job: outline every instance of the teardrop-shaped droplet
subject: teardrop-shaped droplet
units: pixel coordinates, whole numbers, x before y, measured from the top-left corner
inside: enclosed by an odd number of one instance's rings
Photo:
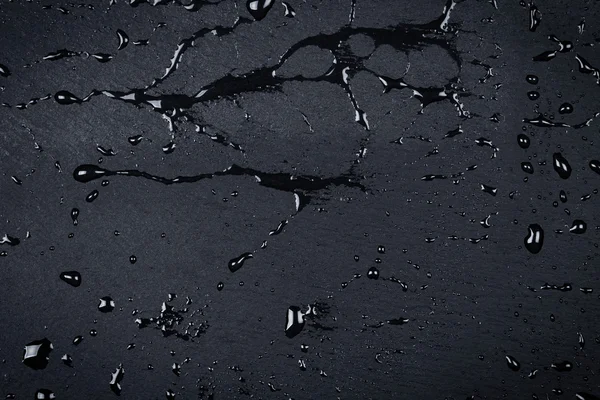
[[[566,159],[562,154],[557,152],[553,154],[553,163],[554,169],[562,179],[568,179],[572,173],[572,169],[570,165]]]
[[[292,338],[300,333],[305,325],[304,315],[298,306],[290,306],[288,309],[286,319],[285,333],[288,338]]]
[[[510,369],[514,371],[518,371],[520,368],[520,363],[513,357],[509,355],[508,355],[504,358],[506,358],[507,364]]]
[[[228,264],[228,267],[231,272],[235,272],[241,268],[246,260],[250,258],[253,258],[253,254],[249,252],[246,252],[241,255],[230,260]]]
[[[559,197],[562,203],[566,203],[567,201],[567,195],[565,191],[563,190],[561,190],[559,194]]]
[[[530,146],[530,139],[527,135],[523,134],[519,134],[517,137],[517,139],[518,143],[521,148],[526,149]]]
[[[60,90],[62,91],[57,92],[54,97],[56,102],[62,105],[68,105],[76,103],[80,103],[83,101],[77,97],[73,94],[67,91],[63,90]]]
[[[60,273],[60,279],[67,283],[68,284],[74,287],[78,287],[82,284],[81,275],[78,271],[65,271]]]
[[[563,361],[561,362],[554,363],[550,366],[554,369],[559,372],[567,372],[572,370],[573,369],[573,365],[571,362],[567,361]]]
[[[29,367],[37,370],[46,368],[49,362],[49,358],[50,354],[53,349],[53,344],[46,338],[41,339],[33,341],[25,345],[24,351],[23,358],[22,362]]]
[[[533,174],[534,172],[533,166],[531,162],[522,162],[521,165],[522,170],[527,173],[529,174]]]
[[[247,0],[246,6],[249,12],[256,21],[259,21],[265,18],[269,11],[272,7],[276,0]]]
[[[545,62],[549,61],[555,57],[557,56],[558,51],[546,51],[533,57],[533,61],[541,62]]]
[[[105,176],[110,172],[107,170],[94,165],[88,164],[84,164],[79,166],[74,170],[73,175],[74,179],[82,183],[86,183]]]
[[[580,219],[577,219],[573,221],[572,225],[569,230],[572,233],[577,234],[581,234],[585,233],[587,229],[587,225],[586,222]]]
[[[544,232],[542,228],[539,224],[530,224],[528,228],[528,233],[524,240],[524,244],[526,249],[531,253],[536,254],[540,252],[543,246],[544,240]]]

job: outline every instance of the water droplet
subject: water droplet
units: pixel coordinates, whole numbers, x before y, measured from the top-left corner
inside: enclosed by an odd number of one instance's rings
[[[276,0],[247,0],[246,5],[249,12],[256,21],[259,21],[265,18],[269,11],[272,7]]]
[[[370,267],[367,273],[367,277],[370,279],[372,279],[377,280],[379,277],[379,273],[378,269],[374,267]]]
[[[528,228],[528,233],[524,240],[524,244],[526,249],[535,255],[541,251],[544,241],[544,232],[541,226],[537,224],[530,224]]]
[[[109,174],[109,171],[94,165],[88,164],[83,165],[79,166],[74,170],[73,175],[75,180],[82,183],[86,183],[91,181],[105,176]]]
[[[561,153],[558,152],[553,154],[553,163],[554,169],[562,179],[568,179],[572,172],[572,168],[568,162]]]
[[[526,81],[530,84],[534,85],[538,84],[539,80],[539,78],[535,75],[530,74],[526,76]]]
[[[577,219],[575,220],[574,220],[570,229],[568,230],[572,233],[577,234],[581,234],[585,233],[587,229],[587,225],[583,220]]]
[[[169,389],[166,392],[166,399],[169,400],[174,400],[175,398],[175,392],[173,390]]]
[[[57,92],[54,97],[56,102],[62,105],[68,105],[82,102],[82,100],[77,97],[73,94],[67,91],[63,90],[58,92]]]
[[[589,162],[589,166],[591,170],[598,174],[600,174],[600,161],[598,160],[592,160]]]
[[[90,55],[98,61],[98,62],[103,63],[109,62],[113,57],[112,55],[104,53],[95,53],[97,54],[92,54]]]
[[[540,97],[540,93],[536,91],[529,91],[528,93],[527,91],[527,96],[530,100],[534,101],[538,99]]]
[[[135,146],[137,145],[142,141],[143,137],[142,135],[135,135],[128,138],[128,141],[131,145]]]
[[[61,358],[64,364],[70,367],[74,366],[73,365],[73,361],[72,356],[68,354],[64,354]]]
[[[68,284],[74,287],[79,287],[81,284],[81,274],[77,271],[66,271],[60,273],[60,279],[67,283]]]
[[[169,142],[169,143],[163,146],[162,149],[165,154],[169,154],[173,152],[174,151],[176,146],[175,142]]]
[[[118,36],[119,41],[118,48],[117,50],[121,50],[125,48],[127,46],[129,42],[129,38],[128,36],[123,30],[119,29],[116,32]]]
[[[120,384],[123,379],[124,375],[124,369],[122,365],[123,364],[119,364],[114,373],[111,373],[111,379],[109,383],[111,389],[116,395],[120,395],[122,389]]]
[[[93,191],[89,193],[86,197],[86,202],[90,203],[97,199],[97,198],[99,195],[99,191],[95,189]]]
[[[109,296],[105,296],[100,299],[100,302],[98,306],[99,311],[106,313],[113,311],[115,304],[114,300],[110,297]]]
[[[74,226],[78,225],[78,218],[80,210],[77,208],[73,208],[71,211],[71,216],[73,223]]]
[[[56,399],[56,397],[54,393],[50,390],[49,389],[41,388],[36,391],[35,396],[35,400],[51,400]]]
[[[131,264],[135,264],[137,261],[137,257],[135,255],[131,255],[129,258],[129,260]]]
[[[253,258],[253,254],[249,252],[246,252],[241,255],[230,260],[228,264],[228,267],[231,272],[235,272],[241,268],[246,260],[250,258]]]
[[[520,368],[520,363],[513,357],[509,355],[508,355],[504,358],[506,358],[507,364],[510,369],[514,371],[518,371]]]
[[[41,339],[33,341],[25,345],[24,351],[23,358],[22,362],[27,366],[33,369],[37,370],[46,368],[49,362],[49,358],[50,354],[53,349],[53,344],[46,338]]]
[[[381,245],[379,245],[377,251],[379,252],[377,253],[384,254],[385,254],[385,247]]]
[[[517,137],[517,139],[518,143],[521,148],[526,149],[530,146],[530,140],[528,136],[524,134],[519,134]]]
[[[285,333],[288,338],[292,338],[299,334],[302,330],[305,323],[304,319],[304,315],[301,311],[299,307],[295,306],[291,306],[288,308],[286,322]]]
[[[565,191],[563,190],[561,190],[559,194],[560,201],[563,203],[566,203],[567,201],[567,196]]]
[[[223,282],[219,282],[217,285],[217,289],[218,291],[222,291],[224,287],[224,286]]]
[[[533,174],[534,173],[533,164],[532,166],[531,162],[522,162],[521,165],[522,170],[527,173],[529,174]]]
[[[569,103],[564,103],[560,105],[558,112],[561,114],[569,114],[573,112],[573,106]]]
[[[83,340],[84,339],[83,336],[79,335],[75,337],[74,338],[72,341],[73,345],[79,345]]]
[[[562,372],[567,372],[572,370],[573,366],[571,362],[567,361],[563,361],[563,362],[554,363],[550,366],[557,371]]]

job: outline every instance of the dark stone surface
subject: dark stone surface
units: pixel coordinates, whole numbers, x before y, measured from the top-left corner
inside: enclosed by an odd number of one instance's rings
[[[0,214],[2,298],[0,302],[1,395],[28,399],[41,389],[52,390],[58,399],[163,399],[171,389],[178,399],[206,398],[361,399],[569,398],[599,396],[598,191],[598,119],[574,129],[597,113],[597,1],[539,2],[540,23],[534,33],[529,30],[530,5],[513,1],[424,1],[367,0],[288,1],[296,16],[286,18],[284,5],[278,0],[260,21],[254,21],[245,1],[196,0],[194,10],[179,1],[62,3],[30,1],[0,3],[0,104]],[[97,165],[110,171],[133,170],[164,178],[216,174],[193,183],[164,184],[140,177],[113,175],[81,184],[72,175],[81,164]],[[45,338],[54,345],[46,368],[34,370],[22,362],[25,345]],[[525,248],[528,226],[536,224],[545,230],[543,246],[536,255]],[[548,61],[533,61],[534,56],[560,47],[549,35],[574,45]],[[552,165],[557,152],[573,167],[571,175],[563,180]],[[539,115],[568,127],[542,127],[522,122]],[[60,105],[53,96],[63,89],[78,97],[74,104]],[[73,287],[60,278],[62,272],[80,272],[82,284]],[[183,45],[178,68],[161,79],[176,53],[178,43]],[[116,304],[111,313],[98,310],[100,299],[109,296]],[[64,48],[76,55],[51,61],[42,58]],[[253,255],[241,265],[228,269],[229,261],[249,251]],[[408,85],[385,93],[381,78]],[[448,98],[428,104],[419,97],[442,93]],[[576,219],[588,227],[581,235],[569,231]],[[129,44],[119,50],[119,28],[129,36]],[[369,129],[355,120],[358,110],[366,113]],[[524,132],[531,145],[523,150],[516,137]],[[526,160],[533,164],[533,175],[520,169]],[[576,56],[584,57],[590,67],[581,71]],[[558,113],[564,102],[573,105],[572,113]],[[86,53],[112,55],[102,63]],[[245,173],[222,173],[233,164]],[[141,134],[144,140],[134,146],[127,140]],[[115,151],[114,156],[100,154],[98,146]],[[526,94],[534,89],[541,95],[532,102]],[[100,193],[92,203],[85,199],[95,189]],[[481,184],[497,189],[494,195],[481,190]],[[63,354],[72,356],[72,366],[60,361]],[[18,104],[51,95],[24,108]],[[539,77],[534,86],[525,79],[529,74]],[[453,8],[443,25],[444,6]],[[85,339],[76,347],[72,340],[80,334]],[[80,209],[74,226],[72,208]],[[175,142],[172,153],[162,149]],[[80,102],[95,89],[98,94]]]

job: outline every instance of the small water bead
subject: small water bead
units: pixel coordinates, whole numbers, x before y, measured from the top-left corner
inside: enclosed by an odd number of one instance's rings
[[[378,269],[374,267],[370,267],[367,273],[367,277],[370,279],[372,279],[377,280],[379,277],[379,273]]]
[[[536,91],[529,91],[528,93],[527,91],[527,96],[530,100],[534,101],[538,99],[540,97],[540,93]]]
[[[533,165],[529,162],[522,162],[521,164],[521,168],[525,173],[532,174],[534,173]]]
[[[84,339],[83,336],[79,335],[75,337],[74,338],[72,341],[73,345],[79,345],[83,340]]]
[[[218,291],[222,291],[224,287],[224,283],[223,282],[219,282],[217,285],[217,289]]]
[[[94,337],[97,336],[97,331],[95,329],[91,329],[90,332],[90,336]]]
[[[560,201],[563,203],[566,203],[567,201],[567,196],[565,191],[563,190],[561,190],[559,194]]]
[[[517,137],[517,139],[518,143],[521,148],[525,149],[529,148],[530,144],[530,140],[528,136],[524,134],[519,134]]]
[[[78,218],[80,211],[78,208],[72,208],[71,212],[71,216],[73,223],[74,226],[78,225]]]
[[[60,273],[59,278],[68,284],[74,287],[78,287],[80,286],[82,281],[81,278],[81,274],[77,271],[67,271]]]
[[[131,255],[129,258],[129,260],[131,264],[135,264],[137,261],[137,257],[135,255]]]
[[[99,191],[95,189],[87,195],[85,201],[86,199],[86,202],[90,203],[97,199],[99,195]]]
[[[530,74],[529,73],[526,77],[526,81],[530,84],[534,85],[538,84],[539,80],[539,79],[536,75]]]
[[[377,253],[384,254],[385,254],[385,247],[381,245],[379,245],[377,251],[379,252]]]
[[[559,114],[571,114],[573,111],[573,106],[569,103],[564,103],[560,105],[559,110],[558,109]]]

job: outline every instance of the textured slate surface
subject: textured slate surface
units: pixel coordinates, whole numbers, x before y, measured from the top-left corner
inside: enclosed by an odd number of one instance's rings
[[[597,2],[439,1],[350,0],[274,2],[263,14],[257,9],[269,1],[172,1],[67,3],[30,1],[0,3],[0,119],[0,214],[2,297],[0,304],[2,396],[31,399],[47,388],[59,399],[162,398],[384,399],[593,398],[600,395],[598,261],[598,107]],[[46,367],[43,352],[24,362],[24,346],[45,337],[53,344]],[[73,172],[83,164],[102,172],[89,181]],[[60,273],[79,271],[81,285],[68,284]],[[543,246],[525,243],[536,234],[536,225],[543,230]],[[227,265],[245,252],[253,255],[242,264]],[[529,137],[529,148],[519,145],[520,133]],[[112,311],[100,299],[109,296],[115,305]],[[303,326],[287,320],[302,317]],[[96,189],[97,199],[85,200]]]

